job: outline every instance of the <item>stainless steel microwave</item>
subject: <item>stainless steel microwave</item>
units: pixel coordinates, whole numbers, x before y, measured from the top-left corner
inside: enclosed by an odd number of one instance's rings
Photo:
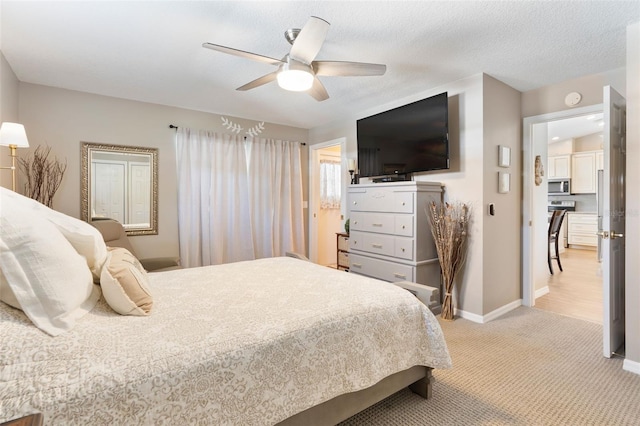
[[[570,179],[552,179],[548,181],[548,194],[562,195],[566,195],[571,194],[570,183]]]

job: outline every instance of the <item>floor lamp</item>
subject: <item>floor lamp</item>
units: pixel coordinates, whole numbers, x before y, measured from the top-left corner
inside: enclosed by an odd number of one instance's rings
[[[12,159],[12,166],[0,167],[2,169],[10,169],[12,173],[12,190],[16,191],[16,156],[17,158],[16,149],[19,148],[28,148],[29,146],[24,126],[22,124],[7,122],[3,122],[0,128],[0,146],[8,146],[10,150],[10,155]]]

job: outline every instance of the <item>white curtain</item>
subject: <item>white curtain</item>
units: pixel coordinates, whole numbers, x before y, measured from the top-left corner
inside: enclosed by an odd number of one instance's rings
[[[339,209],[341,200],[341,180],[342,172],[341,163],[337,161],[321,159],[320,162],[320,209]]]
[[[301,152],[300,143],[259,138],[247,140],[250,157],[248,172],[249,176],[249,188],[251,200],[253,239],[256,258],[270,257],[284,255],[286,251],[305,252],[302,198]]]
[[[180,257],[183,265],[189,267],[225,263],[255,258],[252,239],[248,181],[246,172],[247,162],[242,137],[193,130],[186,128],[178,128],[176,136],[176,150],[178,181],[178,212]]]
[[[286,251],[305,252],[302,198],[301,152],[300,143],[256,138],[243,142],[243,137],[217,134],[180,128],[176,138],[178,171],[180,254],[183,264],[188,267],[223,263],[284,255]]]

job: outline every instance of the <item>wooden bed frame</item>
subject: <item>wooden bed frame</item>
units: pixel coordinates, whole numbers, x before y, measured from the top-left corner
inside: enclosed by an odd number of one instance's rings
[[[371,387],[355,392],[344,394],[294,415],[277,424],[277,426],[320,426],[335,425],[408,386],[412,391],[426,399],[430,399],[432,395],[432,368],[421,366],[415,366],[385,378]]]

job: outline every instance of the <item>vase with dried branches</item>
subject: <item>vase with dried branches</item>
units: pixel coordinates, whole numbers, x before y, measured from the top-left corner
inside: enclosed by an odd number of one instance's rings
[[[464,263],[466,257],[469,217],[470,212],[468,205],[461,203],[439,203],[431,202],[428,207],[428,215],[431,225],[431,229],[439,259],[445,292],[441,315],[444,320],[454,320],[453,292],[456,275]]]
[[[19,160],[20,168],[26,179],[25,188],[25,195],[49,207],[52,207],[52,200],[60,185],[68,164],[60,162],[57,157],[49,158],[51,151],[51,147],[46,147],[38,146],[33,153],[33,154]]]

